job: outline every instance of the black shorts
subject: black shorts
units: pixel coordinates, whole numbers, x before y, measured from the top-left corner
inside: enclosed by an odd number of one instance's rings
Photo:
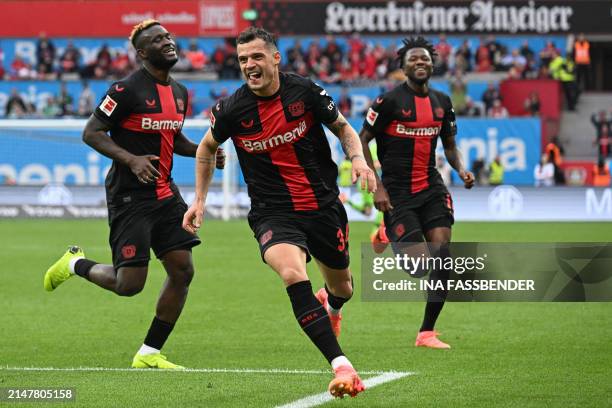
[[[112,251],[114,269],[124,266],[146,266],[150,259],[150,249],[152,248],[157,258],[161,258],[167,252],[177,249],[189,249],[201,242],[197,236],[185,231],[182,227],[182,218],[188,207],[178,194],[169,198],[160,201],[152,200],[142,200],[116,205],[109,205],[108,212],[110,231],[109,241]]]
[[[335,269],[346,269],[349,265],[348,221],[345,209],[341,202],[337,200],[328,206],[317,211],[284,212],[276,214],[254,210],[250,212],[248,218],[249,224],[259,244],[262,260],[267,249],[276,244],[283,243],[289,243],[303,248],[307,254],[307,262],[313,257],[328,267]]]
[[[454,222],[454,212],[452,198],[449,192],[444,188],[437,188],[422,193],[418,200],[397,200],[392,203],[394,209],[384,213],[384,218],[386,233],[390,241],[395,242],[419,242],[423,240],[424,233],[436,227],[446,227],[450,228]],[[415,201],[418,203],[415,207]]]

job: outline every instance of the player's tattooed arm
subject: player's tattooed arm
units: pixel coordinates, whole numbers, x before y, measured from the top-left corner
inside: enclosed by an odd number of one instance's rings
[[[153,182],[161,175],[151,162],[159,159],[159,156],[151,155],[136,156],[119,146],[106,134],[110,130],[110,126],[103,122],[94,115],[91,115],[85,127],[82,137],[84,142],[100,153],[112,159],[129,167],[136,176],[140,182],[145,184]]]
[[[184,216],[182,225],[184,229],[194,234],[201,226],[204,214],[204,206],[209,188],[212,178],[216,161],[216,156],[219,144],[213,137],[210,128],[198,146],[196,154],[196,178],[195,195],[194,200]]]
[[[455,169],[464,183],[465,188],[469,189],[473,187],[475,179],[472,173],[465,169],[463,158],[461,153],[457,147],[455,135],[452,134],[442,138],[445,156],[450,166]]]
[[[377,185],[374,171],[368,165],[364,157],[361,142],[358,135],[350,124],[346,120],[340,112],[337,119],[333,122],[327,125],[330,130],[339,138],[344,152],[352,163],[352,183],[356,183],[358,178],[361,178],[361,188],[372,192],[376,191]]]
[[[181,132],[175,137],[174,144],[174,152],[179,155],[183,156],[192,157],[196,157],[198,145],[194,143],[190,140]],[[217,169],[223,169],[225,165],[226,156],[223,148],[219,147],[217,150],[214,163]]]

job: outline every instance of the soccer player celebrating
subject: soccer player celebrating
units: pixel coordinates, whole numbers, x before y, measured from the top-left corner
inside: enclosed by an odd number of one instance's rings
[[[320,86],[300,76],[278,72],[281,59],[274,37],[264,29],[252,27],[242,32],[237,39],[238,60],[246,83],[232,95],[220,101],[211,111],[211,128],[200,142],[196,158],[196,196],[183,221],[183,227],[194,234],[201,225],[207,192],[212,175],[215,152],[218,146],[230,137],[234,142],[251,201],[251,210],[247,219],[259,244],[262,258],[283,280],[296,318],[302,329],[330,363],[336,374],[329,387],[330,394],[340,397],[346,394],[354,396],[365,389],[358,375],[335,338],[340,334],[340,309],[353,295],[352,279],[349,267],[347,214],[338,199],[337,172],[323,128],[323,123],[338,136],[345,152],[352,162],[352,183],[360,176],[363,186],[375,191],[375,179],[362,154],[358,135],[339,112],[332,98]],[[315,296],[306,271],[306,264],[313,256],[327,284]]]
[[[384,229],[379,235],[393,242],[421,242],[423,238],[440,252],[436,255],[444,258],[449,256],[448,245],[451,238],[451,227],[454,221],[452,199],[435,167],[435,154],[438,135],[442,138],[445,155],[450,165],[456,170],[468,189],[474,185],[474,177],[465,167],[455,142],[456,128],[455,115],[449,96],[429,88],[428,82],[432,74],[435,49],[423,37],[413,39],[404,39],[402,48],[398,50],[399,60],[407,80],[392,90],[378,97],[368,111],[360,135],[363,146],[367,146],[369,141],[376,137],[378,156],[382,169],[382,183],[377,174],[378,188],[374,195],[375,207],[384,213]],[[451,348],[447,344],[438,339],[434,326],[446,299],[446,290],[429,291],[423,322],[416,340],[416,346],[435,348]],[[444,269],[431,271],[430,279],[447,280],[449,271]],[[368,164],[373,168],[372,158],[368,149],[363,149]]]
[[[200,243],[199,237],[181,228],[182,219],[187,207],[171,177],[173,153],[194,158],[198,146],[186,138],[182,131],[188,100],[187,88],[172,79],[168,73],[178,59],[175,42],[171,34],[156,20],[146,20],[134,27],[130,39],[142,61],[142,67],[127,77],[113,84],[87,123],[83,135],[83,140],[100,153],[114,160],[106,180],[106,192],[108,207],[113,265],[101,264],[86,258],[80,247],[71,247],[47,272],[44,278],[44,289],[51,291],[76,274],[101,287],[122,296],[134,296],[145,286],[151,247],[162,263],[168,275],[157,302],[156,313],[143,344],[133,359],[132,367],[172,369],[184,368],[166,360],[160,351],[172,331],[184,305],[194,270],[192,261],[191,248]],[[224,158],[220,156],[218,165],[222,167]]]

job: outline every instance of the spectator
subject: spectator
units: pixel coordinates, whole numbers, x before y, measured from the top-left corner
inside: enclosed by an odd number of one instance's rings
[[[462,44],[455,53],[455,58],[454,69],[458,69],[464,72],[468,72],[472,70],[471,62],[472,54],[468,40],[464,40]]]
[[[532,91],[529,95],[524,102],[525,113],[529,116],[539,116],[540,112],[541,105],[539,95],[536,91]]]
[[[493,82],[489,82],[485,91],[482,96],[482,101],[485,107],[485,111],[488,112],[493,106],[494,101],[497,99],[501,99],[501,95],[499,91]]]
[[[495,36],[491,35],[487,39],[486,45],[489,52],[490,60],[495,70],[498,71],[503,70],[503,67],[501,65],[501,57],[505,54],[506,50],[501,44],[497,42]]]
[[[470,96],[466,96],[466,109],[464,115],[470,117],[479,117],[483,115],[482,108],[475,103],[474,102]]]
[[[327,45],[323,51],[323,55],[329,59],[332,73],[336,70],[334,67],[341,63],[343,58],[343,54],[342,50],[338,44],[333,36],[329,35],[326,37]]]
[[[571,54],[564,58],[559,54],[557,53],[549,66],[553,79],[559,80],[561,82],[565,96],[568,110],[575,111],[575,108],[577,101],[578,94],[575,79],[575,66]]]
[[[79,96],[78,103],[78,107],[77,112],[79,116],[84,117],[89,117],[93,112],[95,108],[95,96],[89,85],[88,81],[83,81],[83,88]]]
[[[112,76],[118,79],[123,78],[133,71],[134,68],[127,52],[119,52],[116,56],[112,61],[110,68],[110,72]]]
[[[559,53],[559,52],[554,45],[553,41],[547,41],[545,47],[541,50],[539,54],[540,58],[540,65],[548,67],[552,61]]]
[[[489,184],[495,186],[503,184],[504,174],[504,167],[499,156],[496,156],[494,160],[489,167]]]
[[[24,100],[18,92],[17,88],[13,88],[9,97],[6,103],[5,117],[22,117],[28,112],[27,106]]]
[[[598,160],[606,160],[610,155],[610,139],[612,136],[612,118],[608,117],[605,110],[601,110],[598,114],[592,114],[591,121],[596,130],[596,137],[593,143],[598,149]]]
[[[527,61],[525,57],[521,55],[518,49],[513,49],[510,55],[508,54],[501,58],[501,64],[504,69],[508,70],[512,67],[520,67],[521,73],[526,65]]]
[[[74,111],[73,106],[73,98],[67,90],[65,83],[61,83],[60,88],[60,92],[55,102],[59,106],[60,110],[60,116],[66,116],[73,115]]]
[[[185,55],[189,62],[193,71],[203,71],[205,67],[208,62],[208,58],[204,51],[199,48],[196,39],[192,39],[189,44],[188,50],[186,51]]]
[[[506,118],[510,115],[509,114],[507,110],[502,104],[501,99],[497,99],[493,102],[493,106],[488,110],[487,115],[488,117],[495,118]]]
[[[39,38],[37,45],[36,55],[37,59],[37,64],[36,68],[37,72],[45,75],[53,73],[53,66],[55,58],[55,48],[52,42],[47,38],[45,33],[41,32]]]
[[[58,117],[62,115],[62,109],[53,96],[48,96],[41,110],[41,113],[44,118],[54,118]]]
[[[576,78],[578,90],[582,91],[590,87],[589,74],[591,61],[590,56],[590,43],[582,32],[574,44],[573,50],[576,66]]]
[[[192,71],[192,68],[191,63],[188,57],[187,58],[187,53],[185,50],[181,50],[177,48],[177,53],[179,54],[179,58],[177,62],[173,67],[172,70],[175,72],[188,72]]]
[[[593,186],[600,187],[609,187],[611,183],[611,179],[609,167],[604,160],[598,160],[598,164],[593,166]]]
[[[455,111],[459,115],[465,114],[466,108],[467,87],[467,83],[463,76],[463,71],[457,70],[454,75],[450,80],[450,92],[451,90],[450,98]]]
[[[341,113],[346,117],[352,117],[352,100],[348,92],[348,88],[344,85],[341,90],[341,94],[338,100],[338,107]]]
[[[34,77],[35,73],[32,68],[31,65],[24,61],[22,57],[18,54],[16,54],[11,64],[9,78],[14,80],[21,79],[30,79]]]
[[[76,73],[79,71],[79,67],[81,55],[78,49],[74,45],[72,41],[68,41],[66,48],[59,61],[60,69],[60,74],[71,73]]]
[[[550,139],[549,143],[545,146],[544,153],[548,156],[548,161],[554,165],[554,174],[555,184],[560,185],[565,185],[565,173],[561,167],[563,160],[562,155],[563,157],[564,150],[557,136],[555,136]]]
[[[450,57],[452,53],[452,47],[447,41],[446,34],[439,34],[439,42],[434,47],[438,56],[438,57],[434,62],[434,69],[433,76],[441,76],[445,75],[449,68],[449,63]]]
[[[543,154],[539,163],[535,166],[534,171],[535,187],[547,187],[555,185],[555,167],[553,163],[549,161],[549,155]]]
[[[452,186],[452,170],[450,166],[446,160],[443,156],[436,156],[436,169],[439,173],[442,179],[445,186]]]
[[[475,59],[476,69],[477,72],[489,72],[493,70],[493,66],[492,57],[489,48],[482,38],[478,47],[476,51]]]

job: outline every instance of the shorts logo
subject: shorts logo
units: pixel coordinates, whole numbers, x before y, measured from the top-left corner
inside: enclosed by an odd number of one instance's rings
[[[156,100],[155,99],[151,100],[145,99],[145,102],[148,108],[155,108],[156,104]]]
[[[136,254],[136,249],[135,245],[126,245],[122,247],[121,252],[123,257],[127,259],[133,258]]]
[[[291,115],[295,117],[303,115],[305,110],[305,106],[304,102],[302,100],[289,104],[287,108]]]
[[[434,109],[434,114],[436,118],[442,119],[444,116],[444,109],[439,107]]]
[[[269,242],[271,239],[273,235],[273,231],[271,230],[269,230],[266,232],[261,236],[259,241],[262,246]]]
[[[109,117],[110,117],[117,106],[117,102],[108,95],[107,94],[105,98],[102,102],[99,107],[101,111],[107,115]]]
[[[366,122],[372,126],[374,126],[375,123],[379,114],[379,113],[375,111],[370,107],[368,110],[366,117]]]
[[[183,112],[185,107],[184,106],[184,101],[180,98],[176,100],[177,110],[181,112]]]
[[[405,232],[405,228],[403,224],[397,224],[395,227],[395,233],[397,237],[399,237],[403,236]]]

